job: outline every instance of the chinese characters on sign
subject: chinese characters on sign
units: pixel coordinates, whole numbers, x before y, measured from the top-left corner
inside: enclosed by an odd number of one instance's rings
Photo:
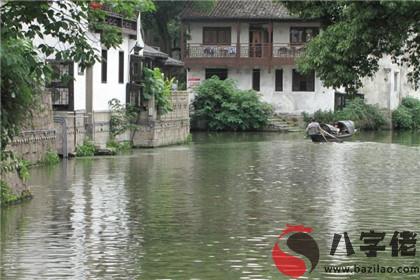
[[[413,232],[407,231],[400,232],[395,231],[393,235],[389,244],[392,250],[392,257],[405,256],[415,256],[416,252],[416,238],[417,234]],[[386,246],[383,241],[384,241],[386,233],[384,232],[375,232],[373,229],[368,232],[362,232],[360,235],[360,240],[362,240],[364,245],[360,246],[360,251],[363,251],[367,257],[377,257],[377,251],[385,251]],[[330,252],[330,255],[335,255],[338,246],[340,242],[343,235],[346,249],[347,257],[355,254],[354,248],[346,231],[342,234],[335,233],[333,239]]]

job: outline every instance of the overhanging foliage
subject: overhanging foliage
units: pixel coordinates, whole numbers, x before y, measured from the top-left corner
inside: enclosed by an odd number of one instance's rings
[[[378,69],[378,61],[385,55],[391,55],[394,61],[406,65],[412,69],[408,76],[417,88],[420,77],[420,1],[282,1],[291,12],[307,19],[316,19],[321,21],[323,31],[306,46],[306,53],[298,60],[298,67],[303,73],[314,69],[326,86],[337,88],[344,86],[348,92],[355,92],[361,85],[361,78],[372,76]]]

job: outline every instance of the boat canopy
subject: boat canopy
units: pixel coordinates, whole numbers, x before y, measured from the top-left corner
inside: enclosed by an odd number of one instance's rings
[[[339,121],[338,123],[341,131],[343,131],[347,130],[348,133],[352,134],[356,131],[355,130],[354,122],[350,120],[342,120],[344,121]]]

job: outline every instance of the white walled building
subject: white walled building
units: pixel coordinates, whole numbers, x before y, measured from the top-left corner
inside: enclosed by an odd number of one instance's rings
[[[113,18],[113,23],[119,23],[122,31],[122,43],[115,48],[108,49],[101,45],[100,34],[87,30],[86,35],[92,47],[98,51],[102,61],[98,62],[82,71],[77,63],[70,61],[61,61],[49,60],[55,71],[61,74],[68,74],[74,78],[65,84],[58,80],[46,86],[51,95],[55,121],[61,120],[61,123],[66,122],[65,129],[67,133],[64,133],[63,127],[57,127],[58,136],[58,142],[63,141],[68,144],[57,145],[64,147],[71,153],[77,145],[82,144],[86,137],[93,140],[98,146],[105,146],[109,138],[109,131],[110,109],[108,102],[116,97],[122,104],[126,104],[127,84],[130,80],[129,67],[130,55],[134,54],[132,50],[136,42],[136,21],[117,18]],[[53,45],[54,39],[50,39],[45,42]],[[67,141],[62,135],[67,134]]]
[[[365,78],[363,81],[363,87],[359,90],[365,97],[366,102],[370,104],[376,104],[381,108],[392,110],[395,110],[401,102],[402,98],[409,96],[420,99],[420,89],[415,89],[413,84],[408,81],[409,68],[405,66],[401,66],[393,63],[390,57],[387,56],[379,60],[379,69],[372,78]]]
[[[276,113],[297,115],[303,112],[313,113],[318,110],[333,110],[341,105],[345,96],[335,93],[334,89],[325,87],[315,73],[308,75],[300,75],[296,70],[295,60],[299,55],[306,42],[319,32],[320,23],[316,21],[307,21],[290,15],[286,8],[281,3],[269,1],[231,1],[221,0],[216,2],[212,10],[204,12],[196,12],[192,6],[187,5],[181,18],[184,32],[188,35],[184,42],[181,38],[181,47],[184,61],[187,68],[187,86],[193,96],[193,88],[206,78],[216,75],[223,79],[228,78],[235,80],[240,89],[253,89],[259,92],[264,100],[273,105]],[[369,104],[377,104],[382,108],[395,109],[405,95],[410,95],[420,98],[420,91],[415,91],[412,85],[407,82],[407,69],[392,63],[389,58],[380,59],[380,69],[373,79],[364,79],[364,86],[360,91]]]
[[[141,78],[142,65],[150,67],[159,67],[165,72],[170,73],[173,67],[183,67],[182,62],[172,59],[168,59],[168,55],[146,45],[141,52],[142,57],[135,55],[133,51],[137,37],[137,20],[126,19],[114,13],[109,13],[107,17],[107,23],[121,28],[122,38],[121,44],[114,48],[107,49],[101,44],[100,35],[86,28],[86,35],[92,48],[98,50],[101,61],[82,71],[78,64],[72,61],[57,61],[53,59],[54,55],[46,58],[59,75],[67,74],[74,78],[67,82],[58,79],[45,86],[51,95],[57,132],[57,145],[61,154],[73,153],[76,146],[82,144],[86,138],[93,140],[96,145],[104,147],[109,139],[110,135],[110,107],[108,102],[113,99],[117,99],[123,104],[135,102],[138,106],[142,105],[144,110],[146,105],[141,104],[141,87],[133,87],[133,82],[139,83]],[[38,40],[35,44],[46,44],[63,49],[69,48],[63,44],[57,44],[57,40],[47,36],[45,40]],[[120,140],[129,140],[129,134],[121,135]]]
[[[320,109],[325,110],[334,110],[334,90],[330,88],[325,88],[314,72],[308,75],[301,75],[296,71],[295,60],[301,52],[305,43],[319,32],[319,22],[313,21],[307,21],[291,16],[281,3],[274,3],[270,1],[218,1],[210,12],[195,12],[190,5],[186,7],[182,16],[183,27],[187,35],[186,44],[181,44],[184,56],[184,62],[187,69],[187,85],[190,90],[201,81],[214,75],[235,80],[240,89],[254,89],[260,93],[263,100],[273,105],[276,113],[299,114],[305,111],[311,113]]]

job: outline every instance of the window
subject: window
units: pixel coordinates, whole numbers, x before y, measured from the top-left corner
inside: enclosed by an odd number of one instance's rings
[[[277,69],[275,72],[275,91],[283,91],[283,70],[281,69]]]
[[[101,79],[102,83],[106,83],[107,81],[107,50],[102,50],[101,68]]]
[[[315,85],[315,75],[314,71],[309,72],[311,73],[305,74],[300,74],[297,70],[293,69],[293,73],[292,88],[293,91],[314,91]]]
[[[227,69],[222,69],[216,68],[218,69],[205,69],[205,79],[208,79],[214,76],[220,77],[219,78],[220,80],[224,80],[227,79],[228,75]]]
[[[398,86],[399,78],[398,80],[399,74],[398,72],[394,72],[394,90],[395,92],[398,91]]]
[[[346,107],[346,106],[352,98],[348,95],[350,94],[342,93],[336,91],[335,94],[335,99],[334,110],[341,110]],[[354,96],[359,98],[364,99],[364,95],[363,94],[355,93]]]
[[[253,69],[252,78],[252,89],[256,91],[260,91],[260,69]]]
[[[124,51],[120,51],[119,54],[119,70],[118,75],[119,83],[124,83]]]
[[[48,63],[51,67],[53,72],[52,80],[46,86],[47,91],[51,94],[52,104],[54,110],[59,110],[72,111],[74,102],[73,101],[73,87],[74,83],[73,79],[74,63],[72,62],[48,61]]]
[[[142,57],[135,55],[130,55],[129,66],[130,64],[130,73],[129,71],[130,77],[130,82],[141,83],[143,80],[143,62]]]
[[[231,28],[229,27],[204,27],[203,30],[203,44],[212,45],[230,45],[231,43]]]
[[[83,74],[84,76],[84,70],[79,62],[78,67],[78,75],[82,76]]]
[[[291,27],[290,30],[290,43],[293,44],[303,44],[308,42],[319,33],[319,28],[317,27]]]

